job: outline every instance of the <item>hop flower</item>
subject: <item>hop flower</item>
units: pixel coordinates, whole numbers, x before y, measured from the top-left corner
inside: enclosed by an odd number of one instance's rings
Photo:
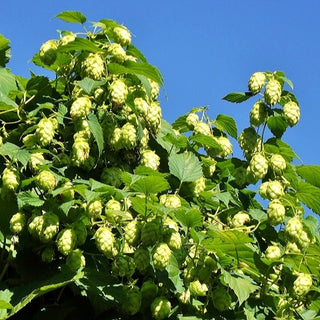
[[[194,296],[206,296],[208,289],[208,288],[206,284],[201,284],[199,280],[194,280],[196,281],[192,281],[189,286],[190,293]]]
[[[146,115],[146,120],[152,130],[157,133],[158,132],[160,131],[161,127],[161,115],[162,117],[161,107],[160,107],[158,102],[153,102],[149,105],[148,112]]]
[[[191,129],[193,129],[195,126],[199,121],[199,116],[195,113],[192,112],[191,114],[190,112],[186,119],[187,126]]]
[[[129,30],[124,26],[118,26],[120,27],[116,27],[113,29],[114,35],[114,41],[118,43],[122,46],[126,46],[130,44],[131,42],[131,35]]]
[[[312,278],[310,274],[299,273],[298,277],[296,279],[293,284],[293,290],[296,296],[301,296],[299,297],[306,295],[309,291],[312,285]]]
[[[37,126],[36,133],[41,144],[41,145],[45,146],[49,144],[53,139],[55,132],[55,130],[53,122],[52,123],[51,119],[46,118],[42,118],[39,122]]]
[[[58,216],[50,212],[47,212],[42,215],[43,222],[41,230],[38,231],[38,236],[41,242],[46,243],[53,239],[56,234],[58,233],[59,229],[59,220]]]
[[[269,163],[271,168],[275,173],[279,174],[286,169],[286,162],[284,158],[279,154],[273,154],[270,159]]]
[[[267,104],[271,106],[273,106],[280,101],[281,94],[282,90],[281,85],[278,80],[272,79],[267,83],[264,94],[264,98]]]
[[[149,133],[147,128],[144,128],[143,131],[143,136],[140,141],[140,150],[141,152],[146,150],[148,146],[149,138]]]
[[[136,220],[132,220],[125,226],[124,231],[124,237],[128,244],[132,245],[136,245],[140,240],[141,227],[140,223]]]
[[[3,187],[5,190],[16,191],[19,186],[20,182],[20,180],[19,175],[17,170],[13,168],[5,168],[3,171],[2,177]]]
[[[152,100],[156,100],[158,97],[160,90],[159,84],[156,82],[150,79],[148,79],[150,83],[151,87],[151,98]]]
[[[267,109],[263,101],[262,100],[258,100],[254,105],[251,110],[249,115],[250,123],[251,125],[255,126],[259,126],[267,120],[268,114]]]
[[[113,257],[117,252],[115,245],[115,239],[113,234],[109,228],[105,227],[101,227],[96,231],[95,236],[95,240],[98,250],[105,254],[108,257]]]
[[[31,170],[33,171],[37,171],[39,169],[38,166],[43,165],[45,162],[45,160],[42,154],[40,153],[32,153],[31,155],[28,163]]]
[[[39,56],[42,63],[43,63],[46,65],[52,65],[55,61],[57,57],[57,42],[54,40],[49,40],[43,44],[42,45],[40,48]]]
[[[280,248],[278,247],[279,246],[275,244],[273,245],[268,246],[265,252],[265,254],[266,258],[272,260],[279,259],[282,255]]]
[[[90,53],[87,57],[87,58],[82,61],[81,66],[81,74],[82,78],[88,77],[95,80],[100,80],[104,77],[105,69],[104,62],[99,54],[94,53]]]
[[[161,320],[166,318],[169,316],[171,309],[171,303],[164,297],[159,297],[155,298],[151,305],[151,312],[153,317],[157,320]]]
[[[171,250],[178,250],[181,248],[182,242],[181,237],[179,233],[180,232],[175,231],[171,229],[171,230],[168,231],[168,235],[166,241],[168,245]]]
[[[284,194],[284,190],[282,185],[280,181],[274,180],[275,181],[271,181],[267,182],[266,194],[266,198],[270,200],[281,198]]]
[[[95,200],[93,201],[92,201],[88,204],[86,210],[87,208],[87,213],[92,217],[96,217],[100,215],[101,215],[103,207],[102,206],[101,200]]]
[[[112,265],[112,271],[115,276],[122,277],[126,276],[127,277],[131,277],[133,274],[135,270],[135,264],[133,258],[132,258],[128,256],[120,255],[121,256],[117,256]]]
[[[199,133],[203,134],[207,136],[212,136],[211,130],[209,125],[207,123],[203,122],[198,122],[194,125],[194,129],[193,130],[195,134],[199,134]]]
[[[117,105],[121,105],[125,103],[128,93],[128,89],[126,85],[122,80],[118,79],[112,82],[109,87],[111,99],[113,103]]]
[[[193,186],[193,190],[194,194],[198,197],[200,194],[200,193],[204,191],[206,186],[206,179],[203,177],[200,178],[194,181]]]
[[[231,303],[231,296],[230,296],[225,288],[221,286],[217,286],[219,287],[214,288],[211,293],[211,297],[212,299],[213,305],[217,310],[221,312],[227,310],[229,307]]]
[[[86,117],[90,112],[92,108],[92,105],[90,100],[89,97],[85,96],[77,98],[73,103],[72,103],[70,111],[70,116],[71,114],[72,119],[76,119],[82,117]]]
[[[68,34],[60,38],[60,42],[61,46],[67,45],[68,43],[72,42],[76,39],[76,35],[72,33],[71,33],[69,34]]]
[[[120,128],[116,127],[115,127],[111,135],[110,140],[109,142],[112,147],[116,150],[118,150],[122,148],[123,146],[122,136],[122,132]]]
[[[116,43],[113,43],[109,45],[108,50],[108,54],[110,54],[115,62],[122,63],[126,60],[126,53],[125,51],[120,44]]]
[[[90,146],[88,140],[85,138],[79,137],[74,140],[74,143],[72,147],[72,159],[73,163],[77,166],[79,166],[85,162],[89,157],[90,151]]]
[[[249,127],[249,128],[244,129],[241,133],[238,140],[241,148],[243,150],[246,157],[249,158],[254,154],[261,151],[261,139],[259,135],[258,135],[253,127]]]
[[[66,256],[75,248],[76,242],[77,241],[76,234],[74,230],[70,228],[66,228],[66,229],[61,230],[57,237],[56,242],[58,251],[62,254]]]
[[[157,295],[158,291],[158,287],[153,281],[149,280],[148,280],[142,283],[141,290],[142,299],[146,299],[148,301],[152,301]]]
[[[145,249],[141,248],[138,248],[134,253],[134,260],[136,268],[141,272],[144,272],[149,266],[150,262],[150,258],[149,251]]]
[[[232,153],[232,145],[229,139],[225,137],[221,136],[216,138],[215,138],[218,143],[220,146],[222,150],[220,150],[218,154],[222,157],[226,157]]]
[[[37,134],[29,134],[25,136],[24,136],[22,140],[23,144],[27,147],[29,148],[33,148],[38,142],[38,138]]]
[[[141,240],[144,246],[151,246],[155,244],[159,238],[160,234],[160,226],[158,222],[159,221],[149,221],[151,222],[146,222],[143,226],[141,232]]]
[[[141,294],[138,287],[134,287],[130,289],[127,289],[125,294],[125,299],[122,307],[125,312],[131,315],[133,315],[139,312],[141,305]]]
[[[160,196],[159,201],[160,199],[160,204],[163,204],[165,207],[170,208],[177,208],[181,207],[181,202],[180,197],[174,194],[164,194]]]
[[[204,175],[206,178],[210,178],[214,173],[216,169],[216,163],[217,163],[213,158],[209,157],[205,158],[204,156],[202,159],[202,167]]]
[[[288,124],[288,125],[292,127],[292,126],[296,125],[300,118],[300,109],[298,105],[293,101],[289,101],[291,102],[287,102],[284,106],[283,109],[286,121]]]
[[[267,209],[267,212],[270,224],[274,226],[284,222],[285,214],[285,208],[278,199],[275,199],[270,202]]]
[[[131,123],[127,123],[122,127],[121,131],[121,135],[122,145],[127,148],[130,149],[134,148],[136,145],[137,137],[137,133],[135,128]]]
[[[146,116],[148,112],[149,108],[149,105],[143,98],[139,97],[134,99],[134,103],[137,110],[141,115]]]
[[[301,251],[298,246],[295,242],[288,241],[285,248],[285,253],[288,254],[297,254],[301,253]]]
[[[248,82],[248,89],[254,94],[256,94],[261,91],[261,90],[264,86],[266,81],[266,77],[264,73],[262,72],[255,72],[250,78]]]
[[[25,214],[21,213],[22,212],[18,212],[12,216],[10,220],[10,228],[11,232],[16,234],[21,233],[21,232],[24,228],[26,223],[26,219]]]
[[[298,217],[292,217],[287,223],[284,230],[288,238],[294,240],[299,240],[300,236],[303,231],[303,225],[301,219]]]
[[[156,151],[148,150],[144,150],[141,154],[141,158],[140,162],[141,164],[154,170],[157,170],[159,165],[160,165],[160,157],[154,152]]]
[[[250,161],[248,169],[248,175],[254,179],[252,180],[258,180],[264,178],[267,173],[268,169],[268,162],[267,160],[262,154],[258,153],[254,155],[253,156]]]
[[[250,222],[250,216],[245,212],[241,211],[237,213],[236,213],[233,217],[231,221],[231,225],[234,227],[241,227],[247,223]]]
[[[165,269],[168,264],[169,264],[169,260],[171,255],[171,251],[169,247],[166,243],[161,243],[156,246],[156,247],[153,254],[153,263],[155,268],[161,270]]]
[[[66,261],[66,265],[74,272],[75,272],[81,268],[83,268],[84,267],[86,263],[85,258],[81,250],[79,249],[75,249],[68,254]]]
[[[47,170],[43,170],[37,175],[36,180],[37,184],[39,188],[46,192],[49,192],[53,190],[57,186],[57,182],[55,176],[51,171]]]

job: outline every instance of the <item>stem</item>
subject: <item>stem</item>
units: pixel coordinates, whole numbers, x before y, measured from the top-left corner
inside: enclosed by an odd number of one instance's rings
[[[0,275],[0,281],[2,281],[2,279],[7,271],[7,270],[9,266],[9,261],[7,261]]]

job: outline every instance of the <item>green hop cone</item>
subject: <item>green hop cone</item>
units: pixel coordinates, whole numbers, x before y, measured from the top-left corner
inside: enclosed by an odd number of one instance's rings
[[[158,291],[158,287],[153,281],[149,280],[148,280],[144,282],[143,283],[141,287],[141,293],[143,301],[145,300],[149,302],[153,300],[157,295]]]
[[[72,147],[72,160],[74,165],[79,166],[84,163],[85,163],[86,160],[89,159],[90,150],[90,146],[88,140],[85,138],[78,138],[74,140],[74,143]]]
[[[141,228],[141,223],[136,220],[132,220],[125,226],[124,231],[124,237],[128,244],[132,245],[134,246],[138,244],[140,240]]]
[[[269,162],[270,166],[274,173],[279,174],[281,174],[286,168],[286,160],[279,154],[273,154],[270,159]]]
[[[74,249],[77,241],[76,234],[74,230],[70,228],[66,228],[59,232],[56,241],[57,248],[60,253],[66,256]]]
[[[28,148],[32,148],[35,147],[38,142],[38,136],[34,134],[27,134],[29,135],[25,135],[22,140],[23,144]]]
[[[164,297],[159,297],[155,298],[151,305],[151,312],[154,319],[159,320],[166,319],[169,315],[171,311],[171,304],[169,300]]]
[[[107,168],[103,169],[101,176],[101,178],[100,176],[102,182],[108,185],[115,186],[113,187],[119,188],[122,184],[121,176],[122,172],[122,171],[120,168],[116,167],[109,167],[111,168]]]
[[[253,179],[252,180],[256,181],[265,177],[267,173],[268,169],[268,162],[266,158],[260,153],[254,155],[253,156],[250,161],[248,169],[248,176]]]
[[[15,234],[17,234],[21,233],[24,228],[26,224],[26,218],[24,213],[18,212],[12,216],[10,220],[10,231]]]
[[[44,191],[47,192],[49,192],[56,188],[57,184],[57,181],[54,174],[51,171],[47,170],[43,170],[38,174],[36,178],[36,182],[39,188]]]
[[[68,255],[66,261],[66,265],[74,272],[75,272],[84,267],[86,263],[85,258],[81,250],[79,249],[74,249],[76,250],[72,250]]]
[[[172,253],[169,247],[166,243],[161,243],[157,245],[153,253],[152,260],[153,258],[153,263],[155,268],[161,270],[165,269],[169,262],[171,254]]]
[[[213,158],[209,157],[203,157],[202,160],[202,166],[203,172],[205,177],[208,178],[212,177],[212,176],[216,170],[216,163],[217,163]]]
[[[296,296],[300,297],[306,295],[309,291],[312,285],[312,278],[310,274],[299,273],[299,274],[293,284],[293,290]]]
[[[143,272],[149,267],[150,263],[150,255],[148,250],[147,249],[139,248],[134,252],[134,260],[136,268],[141,272]]]
[[[36,133],[40,142],[41,145],[44,146],[48,145],[53,139],[55,132],[54,125],[51,119],[46,118],[42,118],[39,122],[37,126]]]
[[[206,284],[202,284],[199,280],[195,280],[190,283],[189,288],[191,295],[196,296],[206,296],[207,292],[208,292],[208,288]]]
[[[268,116],[267,108],[262,100],[258,100],[253,106],[251,110],[249,115],[250,123],[253,126],[259,126],[265,122]]]
[[[277,80],[273,79],[271,79],[267,84],[265,89],[264,96],[265,101],[268,105],[273,106],[280,101],[282,90],[281,84]]]
[[[285,253],[288,254],[300,254],[301,252],[300,248],[298,246],[295,242],[288,241],[285,248]]]
[[[33,172],[35,172],[39,170],[39,166],[40,166],[45,164],[45,160],[42,154],[40,153],[32,153],[28,162],[28,164],[30,168]]]
[[[123,147],[130,149],[132,149],[136,146],[137,140],[137,132],[135,126],[130,123],[126,123],[121,129],[121,138]]]
[[[298,241],[302,232],[303,232],[303,224],[300,218],[298,217],[292,217],[287,223],[284,230],[286,235],[287,236],[289,240]]]
[[[268,181],[266,187],[266,198],[270,200],[278,199],[282,197],[284,194],[284,190],[282,185],[280,181],[275,180],[273,181]]]
[[[236,227],[235,228],[244,226],[246,224],[251,220],[249,215],[245,212],[243,211],[239,211],[241,212],[236,213],[233,217],[231,221],[231,222],[232,227]]]
[[[193,129],[199,121],[199,116],[195,113],[191,112],[186,118],[186,122],[187,126],[191,129]]]
[[[195,123],[193,131],[194,131],[194,134],[200,134],[198,133],[208,136],[212,136],[211,130],[209,125],[207,123],[203,122],[198,122],[196,123]]]
[[[97,217],[101,215],[103,208],[101,201],[102,200],[96,200],[89,202],[86,208],[87,212],[90,217]]]
[[[44,220],[43,215],[32,215],[32,216],[28,222],[28,230],[31,235],[35,238],[38,238],[40,234],[42,231],[44,224]]]
[[[269,246],[268,246],[265,252],[265,255],[267,259],[274,260],[280,259],[282,255],[281,251],[278,245],[274,244]]]
[[[248,82],[248,89],[254,94],[256,94],[260,92],[264,86],[266,81],[266,77],[264,72],[255,72],[250,78]]]
[[[114,148],[116,150],[121,150],[119,149],[123,148],[122,137],[122,132],[120,128],[116,127],[115,127],[112,132],[110,136],[109,142],[112,148]]]
[[[275,226],[284,222],[285,214],[286,211],[284,206],[282,204],[278,199],[275,199],[271,201],[270,202],[267,209],[268,218],[270,223],[270,224]]]
[[[206,187],[206,179],[203,177],[202,177],[198,179],[193,182],[193,190],[194,194],[198,197],[200,194],[200,193],[204,191]]]
[[[160,157],[152,150],[145,150],[141,153],[141,157],[140,164],[142,165],[150,168],[154,170],[157,170],[159,165],[160,165]]]
[[[297,124],[300,118],[300,109],[298,105],[293,101],[289,101],[291,102],[287,102],[283,107],[283,110],[286,122],[288,123],[288,125],[292,127],[293,126]]]
[[[125,293],[125,298],[122,307],[123,311],[131,315],[133,315],[139,312],[141,305],[141,292],[140,292],[138,287],[134,286],[136,287],[130,288],[126,288]]]
[[[230,307],[231,303],[231,297],[226,290],[227,289],[221,286],[217,286],[219,287],[214,288],[211,293],[211,297],[213,304],[213,305],[217,310],[221,312],[226,310]]]
[[[152,100],[156,100],[158,97],[160,90],[159,84],[156,82],[150,79],[148,79],[151,86],[151,98]]]
[[[131,42],[131,35],[129,30],[124,26],[118,26],[120,27],[116,27],[113,29],[114,37],[114,41],[122,46],[128,46]]]
[[[94,238],[95,236],[95,242],[98,249],[100,251],[108,257],[112,257],[117,254],[117,250],[115,246],[115,238],[113,234],[109,228],[105,227],[100,227],[96,232]]]
[[[149,105],[143,98],[139,97],[134,99],[134,104],[137,110],[142,116],[146,116],[148,112],[149,106]]]
[[[118,79],[116,79],[111,83],[109,87],[110,93],[110,97],[112,102],[116,105],[121,105],[125,103],[128,93],[128,89],[126,85],[122,80]]]
[[[166,239],[166,242],[171,250],[178,250],[181,248],[182,242],[181,237],[179,232],[172,230],[174,229],[169,229],[168,232]]]
[[[122,63],[126,60],[126,53],[125,51],[120,44],[116,43],[111,43],[108,47],[108,54],[111,56],[112,60],[116,62],[121,64]]]
[[[156,133],[157,133],[160,131],[161,127],[161,121],[162,113],[161,108],[158,102],[151,102],[150,106],[149,104],[148,112],[145,117],[145,118],[151,129],[153,131]]]
[[[159,199],[160,200],[160,204],[164,205],[167,208],[177,208],[181,207],[181,202],[180,197],[174,194],[163,194],[165,195],[161,195]]]
[[[62,46],[66,45],[71,42],[72,42],[76,39],[76,35],[72,33],[70,33],[60,38],[60,45]]]
[[[88,77],[95,80],[101,80],[103,77],[105,73],[105,67],[104,62],[100,55],[95,53],[90,53],[87,57],[87,58],[82,61],[81,66],[81,74],[82,78]]]
[[[41,62],[45,64],[46,65],[52,65],[55,61],[57,57],[57,51],[58,45],[57,41],[53,40],[47,40],[40,48],[39,55]]]
[[[55,254],[55,252],[53,246],[49,246],[45,248],[42,252],[41,257],[42,261],[46,263],[50,263],[54,260]]]
[[[83,117],[86,117],[91,112],[92,106],[91,102],[89,97],[85,96],[84,96],[77,98],[72,104],[70,110],[70,115],[73,120]]]
[[[43,214],[43,223],[42,228],[39,234],[38,235],[41,242],[46,243],[52,240],[59,230],[59,220],[58,216],[50,212],[47,212]]]
[[[129,278],[132,276],[135,271],[135,266],[134,259],[128,256],[122,255],[118,255],[114,260],[112,266],[112,271],[114,276],[122,277],[126,277],[125,276]]]
[[[142,226],[141,233],[141,240],[143,245],[146,246],[151,246],[155,244],[159,238],[160,234],[160,227],[161,227],[158,222],[159,221],[150,221],[152,222],[147,222]]]
[[[261,137],[258,135],[253,127],[249,127],[249,128],[244,129],[241,133],[238,140],[240,146],[243,151],[246,158],[251,158],[252,155],[261,151],[262,141],[261,142]]]
[[[85,224],[81,221],[77,221],[72,224],[72,228],[74,231],[75,232],[77,241],[76,242],[76,246],[81,246],[85,243],[87,236],[87,230]]]
[[[221,136],[214,139],[218,142],[219,146],[220,144],[221,149],[218,153],[218,155],[224,158],[231,154],[233,152],[232,147],[232,145],[229,139],[225,137]]]

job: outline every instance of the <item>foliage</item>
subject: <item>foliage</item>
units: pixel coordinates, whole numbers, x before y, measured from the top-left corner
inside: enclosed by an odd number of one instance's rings
[[[305,216],[303,204],[320,215],[319,165],[294,165],[295,152],[281,138],[284,132],[299,121],[300,113],[298,102],[293,93],[284,89],[284,85],[294,86],[282,72],[257,72],[251,76],[247,92],[227,94],[223,99],[237,103],[256,98],[250,114],[250,125],[239,134],[234,118],[220,114],[214,119],[209,119],[206,108],[195,108],[180,117],[171,125],[161,118],[158,94],[163,81],[160,73],[131,42],[130,30],[111,20],[102,20],[93,24],[93,30],[77,34],[66,31],[60,33],[59,39],[46,41],[33,58],[33,62],[55,74],[53,79],[32,73],[28,79],[14,75],[5,66],[9,58],[9,41],[0,36],[0,108],[1,130],[0,165],[2,170],[0,231],[0,319],[106,319],[242,319],[320,319],[319,259],[320,255],[318,221],[313,215]],[[85,25],[87,19],[81,12],[67,11],[56,16],[67,22]],[[244,156],[234,157],[229,137],[238,138]],[[268,128],[273,136],[265,139]]]

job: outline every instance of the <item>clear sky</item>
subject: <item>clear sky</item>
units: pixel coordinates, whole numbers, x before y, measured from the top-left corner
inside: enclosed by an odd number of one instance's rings
[[[249,76],[255,71],[282,70],[295,85],[295,93],[300,103],[301,111],[301,122],[284,135],[283,140],[290,144],[305,164],[319,164],[320,149],[318,140],[319,136],[320,38],[320,0],[299,1],[295,0],[241,0],[166,0],[156,1],[144,0],[100,1],[96,0],[84,1],[67,0],[27,1],[5,1],[0,11],[0,33],[11,40],[13,56],[9,66],[14,73],[28,77],[29,69],[38,71],[29,60],[45,40],[58,37],[57,30],[80,30],[77,25],[69,24],[53,18],[58,13],[67,10],[77,10],[86,15],[89,21],[97,21],[104,18],[113,19],[127,26],[134,35],[133,42],[145,55],[149,61],[161,70],[165,83],[165,91],[161,96],[161,104],[164,118],[170,122],[193,107],[206,105],[210,106],[209,115],[213,117],[220,113],[226,114],[234,117],[238,124],[238,132],[249,125],[248,117],[253,101],[239,105],[226,102],[220,99],[230,91],[246,91]]]

